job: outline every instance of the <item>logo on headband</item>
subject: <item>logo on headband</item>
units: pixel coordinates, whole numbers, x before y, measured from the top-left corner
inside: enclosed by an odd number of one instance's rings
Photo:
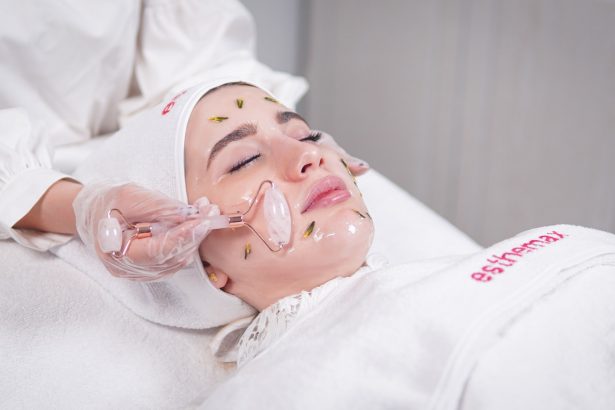
[[[168,104],[166,104],[161,113],[163,116],[169,113],[174,106],[176,100],[187,92],[188,91],[184,90],[178,94],[174,96]]]
[[[169,113],[175,104],[175,102],[174,101],[170,101],[164,108],[161,113],[163,116]]]

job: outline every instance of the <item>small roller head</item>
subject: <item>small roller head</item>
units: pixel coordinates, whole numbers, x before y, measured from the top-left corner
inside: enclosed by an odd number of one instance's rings
[[[104,218],[99,221],[98,230],[98,241],[100,249],[105,253],[118,252],[121,250],[122,244],[122,229],[119,221],[115,218]]]

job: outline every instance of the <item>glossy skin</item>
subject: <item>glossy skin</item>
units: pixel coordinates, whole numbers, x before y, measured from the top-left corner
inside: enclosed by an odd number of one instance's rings
[[[233,85],[216,90],[202,99],[195,108],[188,124],[185,147],[186,179],[189,202],[206,195],[225,214],[244,212],[262,180],[272,180],[287,198],[292,218],[291,242],[279,252],[273,254],[247,227],[213,231],[200,246],[201,257],[209,263],[208,272],[214,272],[217,280],[212,283],[225,291],[235,295],[260,310],[286,296],[316,287],[338,276],[349,276],[362,265],[373,238],[373,225],[370,217],[361,217],[355,210],[366,216],[366,209],[360,193],[351,176],[335,151],[316,142],[304,139],[313,131],[302,121],[294,117],[281,125],[275,117],[278,112],[291,111],[282,105],[265,99],[268,94],[257,88],[243,85]],[[306,198],[314,182],[331,175],[341,177],[350,194],[347,199],[304,211]],[[258,133],[230,143],[220,151],[208,165],[208,160],[213,147],[218,141],[244,123],[254,124]],[[260,200],[246,219],[262,236],[267,237],[267,226]],[[232,173],[228,171],[238,164],[259,154],[258,158]],[[304,239],[304,232],[312,221],[316,223],[311,235]],[[249,242],[252,252],[245,259],[245,247]],[[221,122],[211,121],[210,117],[229,117]],[[238,109],[236,98],[244,99],[243,108]]]

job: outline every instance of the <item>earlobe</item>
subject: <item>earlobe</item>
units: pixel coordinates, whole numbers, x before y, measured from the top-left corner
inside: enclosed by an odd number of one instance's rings
[[[214,269],[210,266],[209,265],[206,269],[207,274],[210,281],[216,288],[221,289],[227,284],[228,280],[228,275],[227,275],[223,272]]]

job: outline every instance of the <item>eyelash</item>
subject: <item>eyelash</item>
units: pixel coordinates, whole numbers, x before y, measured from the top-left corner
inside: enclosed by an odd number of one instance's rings
[[[230,168],[232,169],[229,170],[229,174],[236,172],[261,156],[262,155],[258,154],[245,159],[240,161]]]
[[[257,154],[240,161],[231,167],[228,174],[232,174],[238,171],[253,161],[259,158],[262,154]],[[306,142],[304,141],[318,142],[322,136],[322,132],[312,132],[306,137],[298,141]]]
[[[307,137],[300,140],[301,141],[308,141],[317,142],[321,139],[322,135],[322,133],[321,132],[313,131]]]

